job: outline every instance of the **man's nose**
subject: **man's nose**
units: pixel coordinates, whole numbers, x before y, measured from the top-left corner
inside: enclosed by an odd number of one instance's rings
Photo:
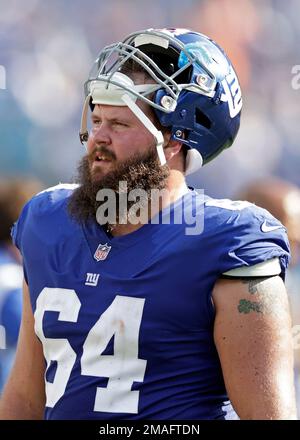
[[[98,142],[103,143],[111,143],[110,132],[108,125],[104,122],[102,122],[102,123],[92,128],[92,129],[91,133],[94,138],[94,141],[98,143]]]
[[[110,145],[111,143],[111,139],[109,129],[106,125],[102,123],[102,124],[96,127],[93,127],[90,132],[88,142],[88,149],[93,148],[98,145]]]

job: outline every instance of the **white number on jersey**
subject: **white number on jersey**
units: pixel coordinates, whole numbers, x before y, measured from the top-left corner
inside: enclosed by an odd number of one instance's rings
[[[81,361],[83,375],[102,377],[108,377],[109,380],[106,388],[97,388],[94,411],[137,413],[138,407],[139,391],[130,391],[134,381],[143,382],[146,366],[146,360],[138,359],[138,338],[145,299],[134,298],[117,295],[113,302],[101,316],[89,333],[83,346],[83,353]],[[97,354],[103,352],[114,334],[114,355],[99,355]]]
[[[55,288],[44,288],[38,297],[34,316],[35,318],[35,332],[42,342],[44,354],[47,364],[47,369],[52,361],[57,361],[57,368],[54,381],[51,383],[45,380],[46,386],[46,406],[53,407],[63,395],[65,391],[71,372],[76,360],[76,354],[67,339],[54,339],[46,338],[43,331],[43,318],[45,311],[54,311],[59,312],[58,321],[77,322],[79,312],[81,304],[74,290]]]
[[[109,378],[106,388],[97,388],[94,411],[138,413],[139,391],[130,391],[134,381],[143,382],[147,361],[138,358],[138,342],[144,304],[145,300],[140,298],[135,298],[117,295],[112,303],[100,317],[87,336],[83,348],[83,352],[81,360],[81,374],[85,375]],[[57,368],[53,383],[46,381],[47,407],[53,407],[64,394],[71,372],[76,360],[76,354],[67,339],[60,339],[46,338],[43,331],[43,318],[46,311],[59,311],[58,321],[77,322],[81,304],[75,291],[70,289],[44,288],[38,298],[35,314],[35,330],[43,345],[44,354],[48,368],[52,360],[57,362]],[[114,355],[100,355],[105,349],[114,335]]]

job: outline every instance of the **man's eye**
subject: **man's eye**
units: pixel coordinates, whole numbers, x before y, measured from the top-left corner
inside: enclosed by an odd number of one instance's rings
[[[102,122],[99,120],[93,120],[93,125],[96,126],[100,124]]]
[[[116,121],[115,120],[114,125],[118,127],[118,126],[121,127],[127,127],[129,126],[125,123],[120,121]]]

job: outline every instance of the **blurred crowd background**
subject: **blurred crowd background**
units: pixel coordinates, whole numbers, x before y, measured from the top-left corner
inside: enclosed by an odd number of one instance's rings
[[[190,28],[207,34],[218,42],[226,51],[235,66],[239,76],[244,96],[244,104],[241,130],[233,147],[190,179],[191,183],[217,197],[230,197],[241,186],[259,177],[276,174],[300,185],[300,126],[299,121],[300,91],[292,88],[292,67],[300,64],[300,35],[300,0],[151,0],[113,0],[109,1],[93,0],[82,1],[78,0],[0,0],[0,64],[6,68],[6,90],[0,90],[0,174],[5,175],[33,175],[43,181],[45,186],[72,179],[77,162],[83,151],[78,139],[78,130],[83,100],[83,84],[100,49],[105,45],[121,39],[130,32],[149,27],[173,27]]]
[[[3,182],[11,178],[38,180],[41,188],[73,180],[76,174],[76,164],[84,152],[80,144],[78,135],[83,99],[83,84],[98,53],[103,46],[122,39],[131,32],[151,27],[172,27],[189,28],[207,34],[223,47],[232,61],[238,74],[242,88],[244,101],[241,129],[234,145],[217,159],[189,178],[189,183],[214,197],[236,197],[250,184],[259,181],[261,186],[271,176],[284,179],[289,183],[300,187],[300,78],[295,77],[300,70],[300,0],[107,0],[0,0],[0,177]],[[300,262],[295,260],[291,273],[294,280],[292,289],[294,323],[300,325]],[[19,263],[16,258],[7,253],[7,241],[2,247],[5,264]],[[295,206],[298,220],[300,203],[299,198],[289,206]],[[299,367],[300,372],[300,349],[298,349]],[[275,193],[279,187],[272,183]]]

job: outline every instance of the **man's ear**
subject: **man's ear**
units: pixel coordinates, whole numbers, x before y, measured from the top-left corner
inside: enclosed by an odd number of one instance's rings
[[[169,161],[174,157],[181,151],[183,144],[180,142],[176,140],[170,138],[170,136],[168,133],[167,137],[166,141],[165,139],[164,150],[165,156],[167,161]]]

